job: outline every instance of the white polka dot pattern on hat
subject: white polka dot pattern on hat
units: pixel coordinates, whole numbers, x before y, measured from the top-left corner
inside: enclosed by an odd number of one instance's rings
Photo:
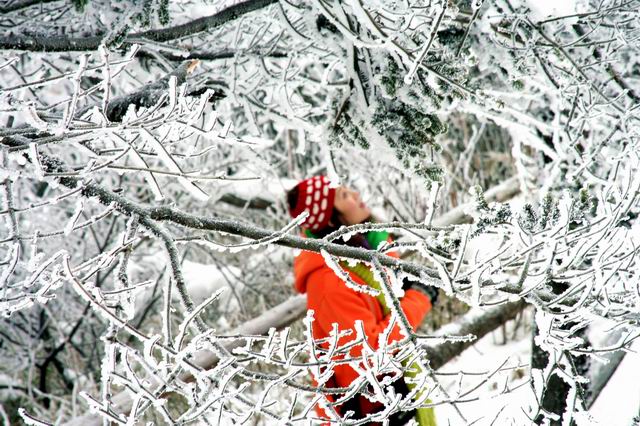
[[[328,198],[330,193],[329,183],[329,179],[323,176],[317,176],[312,178],[307,186],[306,197],[305,195],[304,201],[305,211],[309,213],[309,216],[306,222],[309,227],[312,231],[316,231],[326,224],[322,223],[329,214],[327,211],[329,204]]]

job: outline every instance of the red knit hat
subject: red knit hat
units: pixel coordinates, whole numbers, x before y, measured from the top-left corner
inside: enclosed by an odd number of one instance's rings
[[[290,211],[291,216],[295,218],[303,212],[306,211],[310,214],[303,223],[302,226],[309,229],[311,232],[315,232],[325,227],[329,222],[331,217],[334,204],[335,192],[335,188],[331,188],[329,179],[325,176],[315,176],[302,181],[297,185],[298,193],[296,204],[294,209]]]

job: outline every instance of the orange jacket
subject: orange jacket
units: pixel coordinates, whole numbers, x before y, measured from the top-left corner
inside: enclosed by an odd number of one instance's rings
[[[321,254],[304,251],[294,260],[295,287],[298,292],[307,294],[307,308],[314,311],[314,320],[312,324],[312,332],[315,339],[328,338],[333,323],[337,323],[339,331],[353,329],[356,320],[362,320],[369,346],[378,349],[378,337],[388,326],[391,315],[383,316],[382,308],[376,298],[361,292],[357,292],[349,288],[326,264]],[[428,297],[419,291],[408,289],[399,303],[414,331],[431,308],[431,303]],[[358,373],[347,364],[337,364],[334,369],[335,386],[347,387],[358,377]],[[396,324],[389,336],[389,342],[400,340],[404,337]],[[339,347],[355,339],[355,329],[351,335],[343,337],[338,343]],[[362,345],[352,347],[350,355],[354,357],[362,353]],[[350,273],[352,279],[359,284],[366,285],[357,275]],[[372,411],[373,406],[361,408],[365,414]],[[316,410],[320,416],[326,418],[322,410],[316,406]]]

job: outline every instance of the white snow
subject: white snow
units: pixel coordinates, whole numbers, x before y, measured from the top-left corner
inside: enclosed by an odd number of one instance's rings
[[[200,304],[221,288],[226,288],[215,303],[226,313],[235,312],[239,306],[234,291],[240,293],[245,285],[234,278],[242,275],[239,268],[226,264],[224,272],[212,264],[207,264],[184,260],[182,264],[182,270],[188,292],[195,305]],[[163,254],[159,253],[130,263],[128,271],[139,270],[152,267],[151,265],[162,265],[166,262]],[[136,311],[140,310],[149,300],[152,290],[150,285],[136,299]],[[172,293],[172,299],[178,304],[179,294],[175,289]]]
[[[640,415],[640,371],[638,367],[640,360],[640,342],[636,341],[590,410],[595,421],[586,424],[609,426],[632,426],[634,416]],[[531,423],[526,414],[537,405],[532,387],[527,383],[509,395],[490,396],[501,390],[505,380],[494,380],[483,386],[474,396],[480,395],[480,399],[459,404],[458,407],[469,423],[478,420],[473,426],[492,425],[508,425],[519,426]],[[498,367],[507,357],[512,357],[505,366],[530,364],[531,348],[531,334],[518,331],[518,340],[511,340],[505,345],[501,345],[502,332],[498,329],[479,340],[477,343],[440,369],[437,373],[462,371],[470,372],[490,371]],[[438,405],[435,412],[440,426],[465,424],[451,405]],[[453,398],[458,392],[458,375],[437,377]],[[529,376],[529,367],[520,370],[525,376],[518,379],[510,378],[509,386],[514,387],[526,381]],[[465,389],[480,381],[482,376],[477,376],[470,380],[465,378],[461,389]],[[511,336],[513,320],[507,323],[507,335]]]
[[[630,349],[636,352],[629,352],[625,357],[605,388],[599,396],[590,410],[592,415],[603,425],[612,426],[631,426],[633,417],[640,415],[640,370],[638,367],[640,364],[640,343],[636,340]]]
[[[225,278],[225,275],[240,290],[242,283],[233,280],[232,275],[235,276],[242,274],[238,268],[228,265],[224,275],[216,266],[208,264],[203,264],[185,260],[183,263],[183,273],[190,295],[196,304],[200,303],[212,295],[211,294],[223,287],[227,287],[230,285]],[[237,300],[233,297],[233,292],[229,289],[220,296],[219,301],[220,305],[228,308],[233,306],[237,306]]]
[[[458,408],[469,423],[478,420],[473,426],[489,425],[495,420],[494,425],[508,425],[519,426],[531,423],[525,413],[529,407],[535,406],[535,397],[528,383],[509,394],[493,396],[503,388],[505,375],[509,377],[509,386],[512,388],[526,381],[529,373],[527,368],[518,371],[524,372],[524,377],[516,378],[513,372],[503,373],[490,380],[477,391],[470,394],[468,398],[480,398],[475,400],[458,404]],[[506,359],[510,358],[504,367],[529,364],[531,348],[530,333],[518,332],[518,340],[510,340],[504,345],[498,344],[502,338],[500,329],[481,338],[478,342],[441,368],[437,373],[442,373],[463,371],[468,373],[489,372],[499,367]],[[465,424],[451,405],[440,405],[435,408],[439,426],[456,425]],[[437,376],[451,397],[455,398],[459,390],[459,375]],[[461,388],[463,392],[483,380],[484,376],[464,377]],[[507,336],[511,337],[513,321],[507,323]]]
[[[530,9],[533,20],[538,20],[553,17],[569,15],[575,13],[578,8],[577,2],[574,0],[531,0],[524,2]]]

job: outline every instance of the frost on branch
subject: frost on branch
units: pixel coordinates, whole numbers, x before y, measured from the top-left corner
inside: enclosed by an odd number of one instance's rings
[[[518,425],[532,419],[588,423],[596,385],[592,367],[631,347],[638,334],[639,307],[637,263],[638,173],[638,2],[565,2],[561,14],[533,1],[435,1],[428,4],[376,1],[338,1],[142,2],[85,1],[7,2],[0,7],[0,304],[2,314],[1,413],[23,422],[173,423],[243,421],[267,424],[304,422],[316,417],[316,403],[338,422],[340,402],[360,393],[385,407],[370,418],[381,421],[422,404],[452,408],[452,423],[474,422],[467,404],[484,397],[491,408],[479,421],[500,422],[507,412],[489,404],[529,386],[537,404],[518,406]],[[390,309],[390,325],[376,345],[366,343],[363,329],[334,330],[326,342],[312,340],[301,299],[292,297],[291,264],[293,250],[319,251],[350,289],[377,296]],[[339,230],[319,241],[300,238],[282,200],[284,191],[301,179],[320,172],[361,191],[363,201],[378,208],[374,221]],[[509,359],[454,372],[457,382],[451,387],[441,367],[487,330],[516,315],[526,304],[536,310],[539,365],[526,366]],[[422,330],[411,332],[398,305],[404,279],[445,290]],[[392,232],[395,241],[370,251],[337,244],[365,231]],[[345,267],[359,262],[371,269],[381,287],[373,289],[354,282]],[[340,364],[350,364],[360,375],[348,388],[333,388],[329,374]],[[620,336],[603,346],[589,331],[605,324]],[[408,372],[416,386],[410,395],[399,395],[393,384]],[[557,379],[566,389],[551,405],[549,383]],[[392,327],[403,328],[403,341],[387,342]],[[464,326],[433,330],[452,320]],[[384,255],[395,250],[403,257],[397,261]]]

